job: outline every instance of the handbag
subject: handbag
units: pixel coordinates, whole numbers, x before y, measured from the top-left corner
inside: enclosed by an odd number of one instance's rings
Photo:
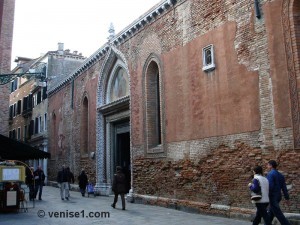
[[[256,201],[260,200],[262,197],[262,195],[260,183],[258,179],[256,179],[258,182],[259,186],[259,190],[260,191],[256,192],[251,191],[251,200]]]

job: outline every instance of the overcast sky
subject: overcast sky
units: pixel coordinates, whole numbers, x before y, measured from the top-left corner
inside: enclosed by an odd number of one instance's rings
[[[122,30],[161,0],[66,0],[16,0],[15,11],[14,32],[12,56],[12,61],[18,56],[33,58],[37,58],[43,53],[50,51],[57,50],[57,43],[60,42],[64,43],[64,48],[72,51],[76,50],[85,56],[88,57],[101,47],[107,40],[110,23],[112,22],[115,28],[116,34]],[[17,65],[13,62],[12,67]]]

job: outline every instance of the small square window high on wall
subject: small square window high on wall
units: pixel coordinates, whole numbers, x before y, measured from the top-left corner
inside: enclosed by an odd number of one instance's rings
[[[214,50],[213,45],[208,45],[202,49],[202,55],[203,65],[202,70],[207,72],[215,69],[215,65]]]

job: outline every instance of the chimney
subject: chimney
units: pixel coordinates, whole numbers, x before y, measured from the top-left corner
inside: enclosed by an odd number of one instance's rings
[[[58,43],[58,49],[59,51],[63,51],[64,49],[64,43]]]
[[[64,47],[64,43],[58,43],[58,53],[61,55],[63,55]]]

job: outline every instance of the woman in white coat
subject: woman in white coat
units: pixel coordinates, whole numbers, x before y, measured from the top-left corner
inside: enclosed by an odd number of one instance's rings
[[[269,183],[267,179],[261,174],[263,174],[263,170],[261,166],[256,166],[253,170],[254,176],[254,180],[253,178],[252,183],[249,183],[249,187],[252,192],[257,193],[261,192],[261,199],[257,200],[253,200],[252,202],[255,203],[257,209],[255,218],[254,219],[252,225],[256,225],[260,224],[261,220],[261,218],[263,218],[266,225],[272,225],[270,221],[270,219],[267,212],[267,207],[269,203]]]

